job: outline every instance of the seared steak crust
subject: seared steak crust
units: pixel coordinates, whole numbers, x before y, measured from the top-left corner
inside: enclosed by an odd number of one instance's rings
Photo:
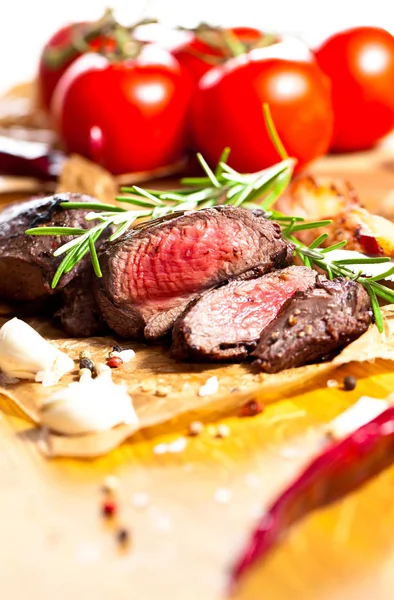
[[[65,210],[60,207],[61,202],[67,201],[90,202],[92,198],[78,194],[66,193],[44,198],[31,200],[6,207],[0,214],[0,298],[9,301],[29,301],[42,300],[58,291],[67,284],[84,268],[86,261],[79,263],[76,268],[62,277],[56,289],[51,290],[51,281],[63,257],[54,259],[53,253],[58,247],[73,238],[69,237],[25,236],[25,231],[30,228],[40,226],[61,226],[83,228],[91,228],[95,223],[84,218],[89,210]]]
[[[292,266],[246,281],[234,280],[225,285],[205,293],[194,301],[176,321],[172,332],[172,356],[177,359],[185,359],[215,361],[238,361],[244,359],[256,346],[262,332],[277,315],[284,303],[298,291],[304,291],[315,285],[317,273],[311,269],[299,266]]]
[[[249,278],[289,264],[292,260],[293,246],[282,239],[280,226],[268,220],[261,214],[229,206],[222,206],[188,213],[125,235],[114,243],[106,245],[99,255],[104,277],[96,282],[96,298],[104,319],[113,330],[122,337],[156,339],[169,332],[175,320],[192,300],[202,292],[240,275]]]
[[[60,318],[62,327],[68,336],[83,338],[106,334],[108,329],[101,316],[97,305],[93,291],[93,280],[96,276],[91,265],[87,265],[84,271],[70,282],[61,292],[61,307],[55,315]]]
[[[295,294],[283,307],[277,318],[263,331],[257,347],[252,354],[258,359],[252,364],[269,373],[275,373],[285,369],[296,367],[315,362],[342,348],[356,339],[367,330],[373,319],[370,299],[364,288],[358,283],[340,278],[330,281],[323,277],[318,277],[316,288]]]

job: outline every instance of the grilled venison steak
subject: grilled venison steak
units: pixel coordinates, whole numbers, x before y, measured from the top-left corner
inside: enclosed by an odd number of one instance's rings
[[[297,266],[290,267],[264,275],[258,278],[246,281],[233,280],[227,284],[203,294],[200,298],[196,299],[176,321],[173,330],[172,357],[179,359],[187,359],[217,361],[234,361],[244,359],[256,346],[261,334],[277,315],[284,303],[298,291],[304,291],[315,285],[317,273],[309,268]]]
[[[93,291],[93,280],[96,276],[91,265],[89,263],[81,274],[74,278],[62,291],[60,297],[61,303],[61,307],[55,315],[60,318],[62,327],[69,337],[78,337],[82,338],[105,334],[108,328],[102,319],[95,298]]]
[[[227,206],[223,206],[193,212],[145,227],[137,232],[130,232],[114,243],[106,245],[100,254],[103,278],[96,281],[96,296],[100,310],[106,323],[121,337],[156,339],[168,332],[176,319],[197,295],[230,279],[241,275],[245,278],[251,278],[276,268],[286,266],[291,262],[293,247],[281,238],[280,226],[264,218],[263,213]]]
[[[76,268],[62,277],[56,289],[51,290],[51,281],[63,257],[55,259],[52,253],[60,246],[72,237],[32,236],[24,235],[27,229],[38,226],[62,226],[82,228],[90,228],[95,224],[90,221],[85,221],[84,216],[89,212],[82,210],[65,210],[60,207],[60,202],[69,201],[88,202],[94,199],[78,194],[66,193],[40,199],[35,199],[9,206],[0,212],[0,298],[9,301],[40,301],[57,292],[71,281],[86,266],[86,260],[79,263]]]
[[[340,349],[356,339],[367,330],[373,319],[373,315],[369,296],[362,286],[354,281],[337,278],[331,281],[319,276],[315,287],[305,292],[298,292],[284,305],[277,318],[263,331],[257,347],[252,354],[258,359],[252,364],[269,373],[275,373],[285,369],[301,366],[321,359]]]

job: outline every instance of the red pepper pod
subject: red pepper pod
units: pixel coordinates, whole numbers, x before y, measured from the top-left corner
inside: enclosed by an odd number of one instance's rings
[[[394,406],[389,408],[342,440],[330,444],[315,458],[311,461],[291,485],[273,502],[264,515],[241,556],[231,570],[231,579],[233,584],[257,560],[264,557],[267,553],[283,536],[289,527],[308,514],[337,500],[354,490],[394,462]]]

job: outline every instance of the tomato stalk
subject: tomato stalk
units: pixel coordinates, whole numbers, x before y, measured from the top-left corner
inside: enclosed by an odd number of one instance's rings
[[[45,66],[53,70],[57,70],[82,54],[89,51],[96,51],[110,59],[117,59],[136,58],[139,54],[144,43],[134,39],[133,34],[136,28],[145,25],[158,22],[156,19],[143,19],[128,27],[122,26],[115,18],[112,9],[107,9],[102,17],[98,20],[92,23],[75,25],[71,41],[58,48],[47,48],[44,53],[43,58]],[[91,43],[102,38],[96,49],[91,47]],[[113,47],[113,50],[107,49]]]
[[[77,24],[74,28],[74,33],[71,42],[65,44],[58,48],[47,48],[44,54],[43,59],[46,66],[54,70],[61,68],[65,64],[78,56],[82,52],[86,51],[88,44],[100,35],[107,34],[114,28],[117,23],[113,15],[112,9],[107,9],[102,17],[98,20],[82,28],[81,24]]]
[[[194,29],[179,28],[184,31],[188,31],[192,33],[197,41],[200,43],[201,49],[189,45],[184,48],[185,51],[199,58],[208,64],[213,65],[217,65],[222,63],[230,58],[242,55],[255,48],[259,48],[268,46],[277,42],[278,38],[272,34],[261,33],[258,37],[252,36],[250,41],[246,40],[248,36],[243,36],[237,28],[233,29],[211,26],[205,23],[202,23]]]

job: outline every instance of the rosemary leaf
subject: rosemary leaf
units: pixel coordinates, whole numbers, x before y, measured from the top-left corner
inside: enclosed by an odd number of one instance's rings
[[[132,193],[145,198],[150,201],[149,206],[159,206],[163,205],[163,202],[153,194],[137,186],[133,186],[130,188],[121,188],[121,192],[127,192]],[[126,197],[121,200],[124,202],[132,202],[134,199]]]
[[[54,257],[58,257],[68,252],[74,247],[80,245],[82,240],[86,239],[87,235],[85,234],[84,236],[78,237],[75,238],[66,243],[61,246],[55,251],[54,250],[53,255]]]
[[[342,241],[325,248],[321,249],[321,252],[325,254],[326,254],[332,251],[343,248],[345,245],[346,247],[347,241],[345,240]]]
[[[197,158],[204,171],[210,180],[214,187],[218,187],[217,188],[221,187],[219,182],[215,174],[209,166],[205,159],[204,158],[201,153],[197,153]]]
[[[123,208],[115,205],[107,204],[99,202],[96,203],[92,202],[87,203],[87,202],[82,203],[74,202],[61,202],[60,205],[63,209],[80,209],[89,210],[94,211],[92,210],[97,210],[101,212],[105,210],[109,210],[112,212],[122,212],[127,210]]]
[[[292,227],[291,231],[294,232],[301,231],[318,228],[330,225],[332,224],[332,220],[324,220],[320,221],[312,222],[307,222],[301,223]]]
[[[391,290],[385,286],[382,285],[378,283],[374,282],[369,283],[369,279],[364,279],[362,283],[365,285],[367,285],[370,289],[374,289],[375,293],[380,297],[390,303],[394,303],[394,291]]]
[[[215,174],[216,178],[220,177],[223,171],[223,165],[227,162],[230,152],[230,148],[226,147],[222,152],[215,170]]]
[[[310,249],[314,249],[318,247],[328,238],[328,234],[326,232],[315,239],[309,246]]]
[[[59,265],[52,280],[51,285],[51,289],[55,289],[61,277],[65,271],[65,270],[69,265],[73,263],[74,256],[77,251],[77,247],[70,252],[70,253],[66,255]]]
[[[89,247],[91,259],[94,271],[97,277],[102,278],[102,273],[98,258],[97,253],[95,246],[95,241],[97,240],[93,237],[89,237]]]
[[[369,294],[371,300],[371,304],[376,324],[380,333],[382,333],[384,329],[383,320],[382,314],[380,308],[375,291],[374,291],[373,287],[369,286],[365,286]]]
[[[130,228],[133,222],[132,220],[128,220],[130,221],[126,221],[120,225],[119,226],[117,230],[109,237],[109,241],[111,242],[116,240],[117,239]]]
[[[146,207],[150,208],[158,205],[157,203],[153,203],[151,200],[134,197],[119,196],[115,198],[117,201],[126,203],[131,204],[137,206]],[[161,202],[160,205],[162,204]]]
[[[39,228],[34,228],[26,230],[25,233],[26,235],[49,236],[57,236],[80,235],[84,234],[89,230],[79,228],[65,227],[37,227]]]
[[[390,262],[390,257],[375,257],[371,258],[365,257],[367,258],[359,258],[339,259],[332,262],[338,265],[349,265],[370,264],[378,264],[383,263]]]
[[[368,281],[370,282],[374,282],[384,280],[393,275],[394,275],[394,266],[384,272],[379,274],[372,277],[368,277]]]

